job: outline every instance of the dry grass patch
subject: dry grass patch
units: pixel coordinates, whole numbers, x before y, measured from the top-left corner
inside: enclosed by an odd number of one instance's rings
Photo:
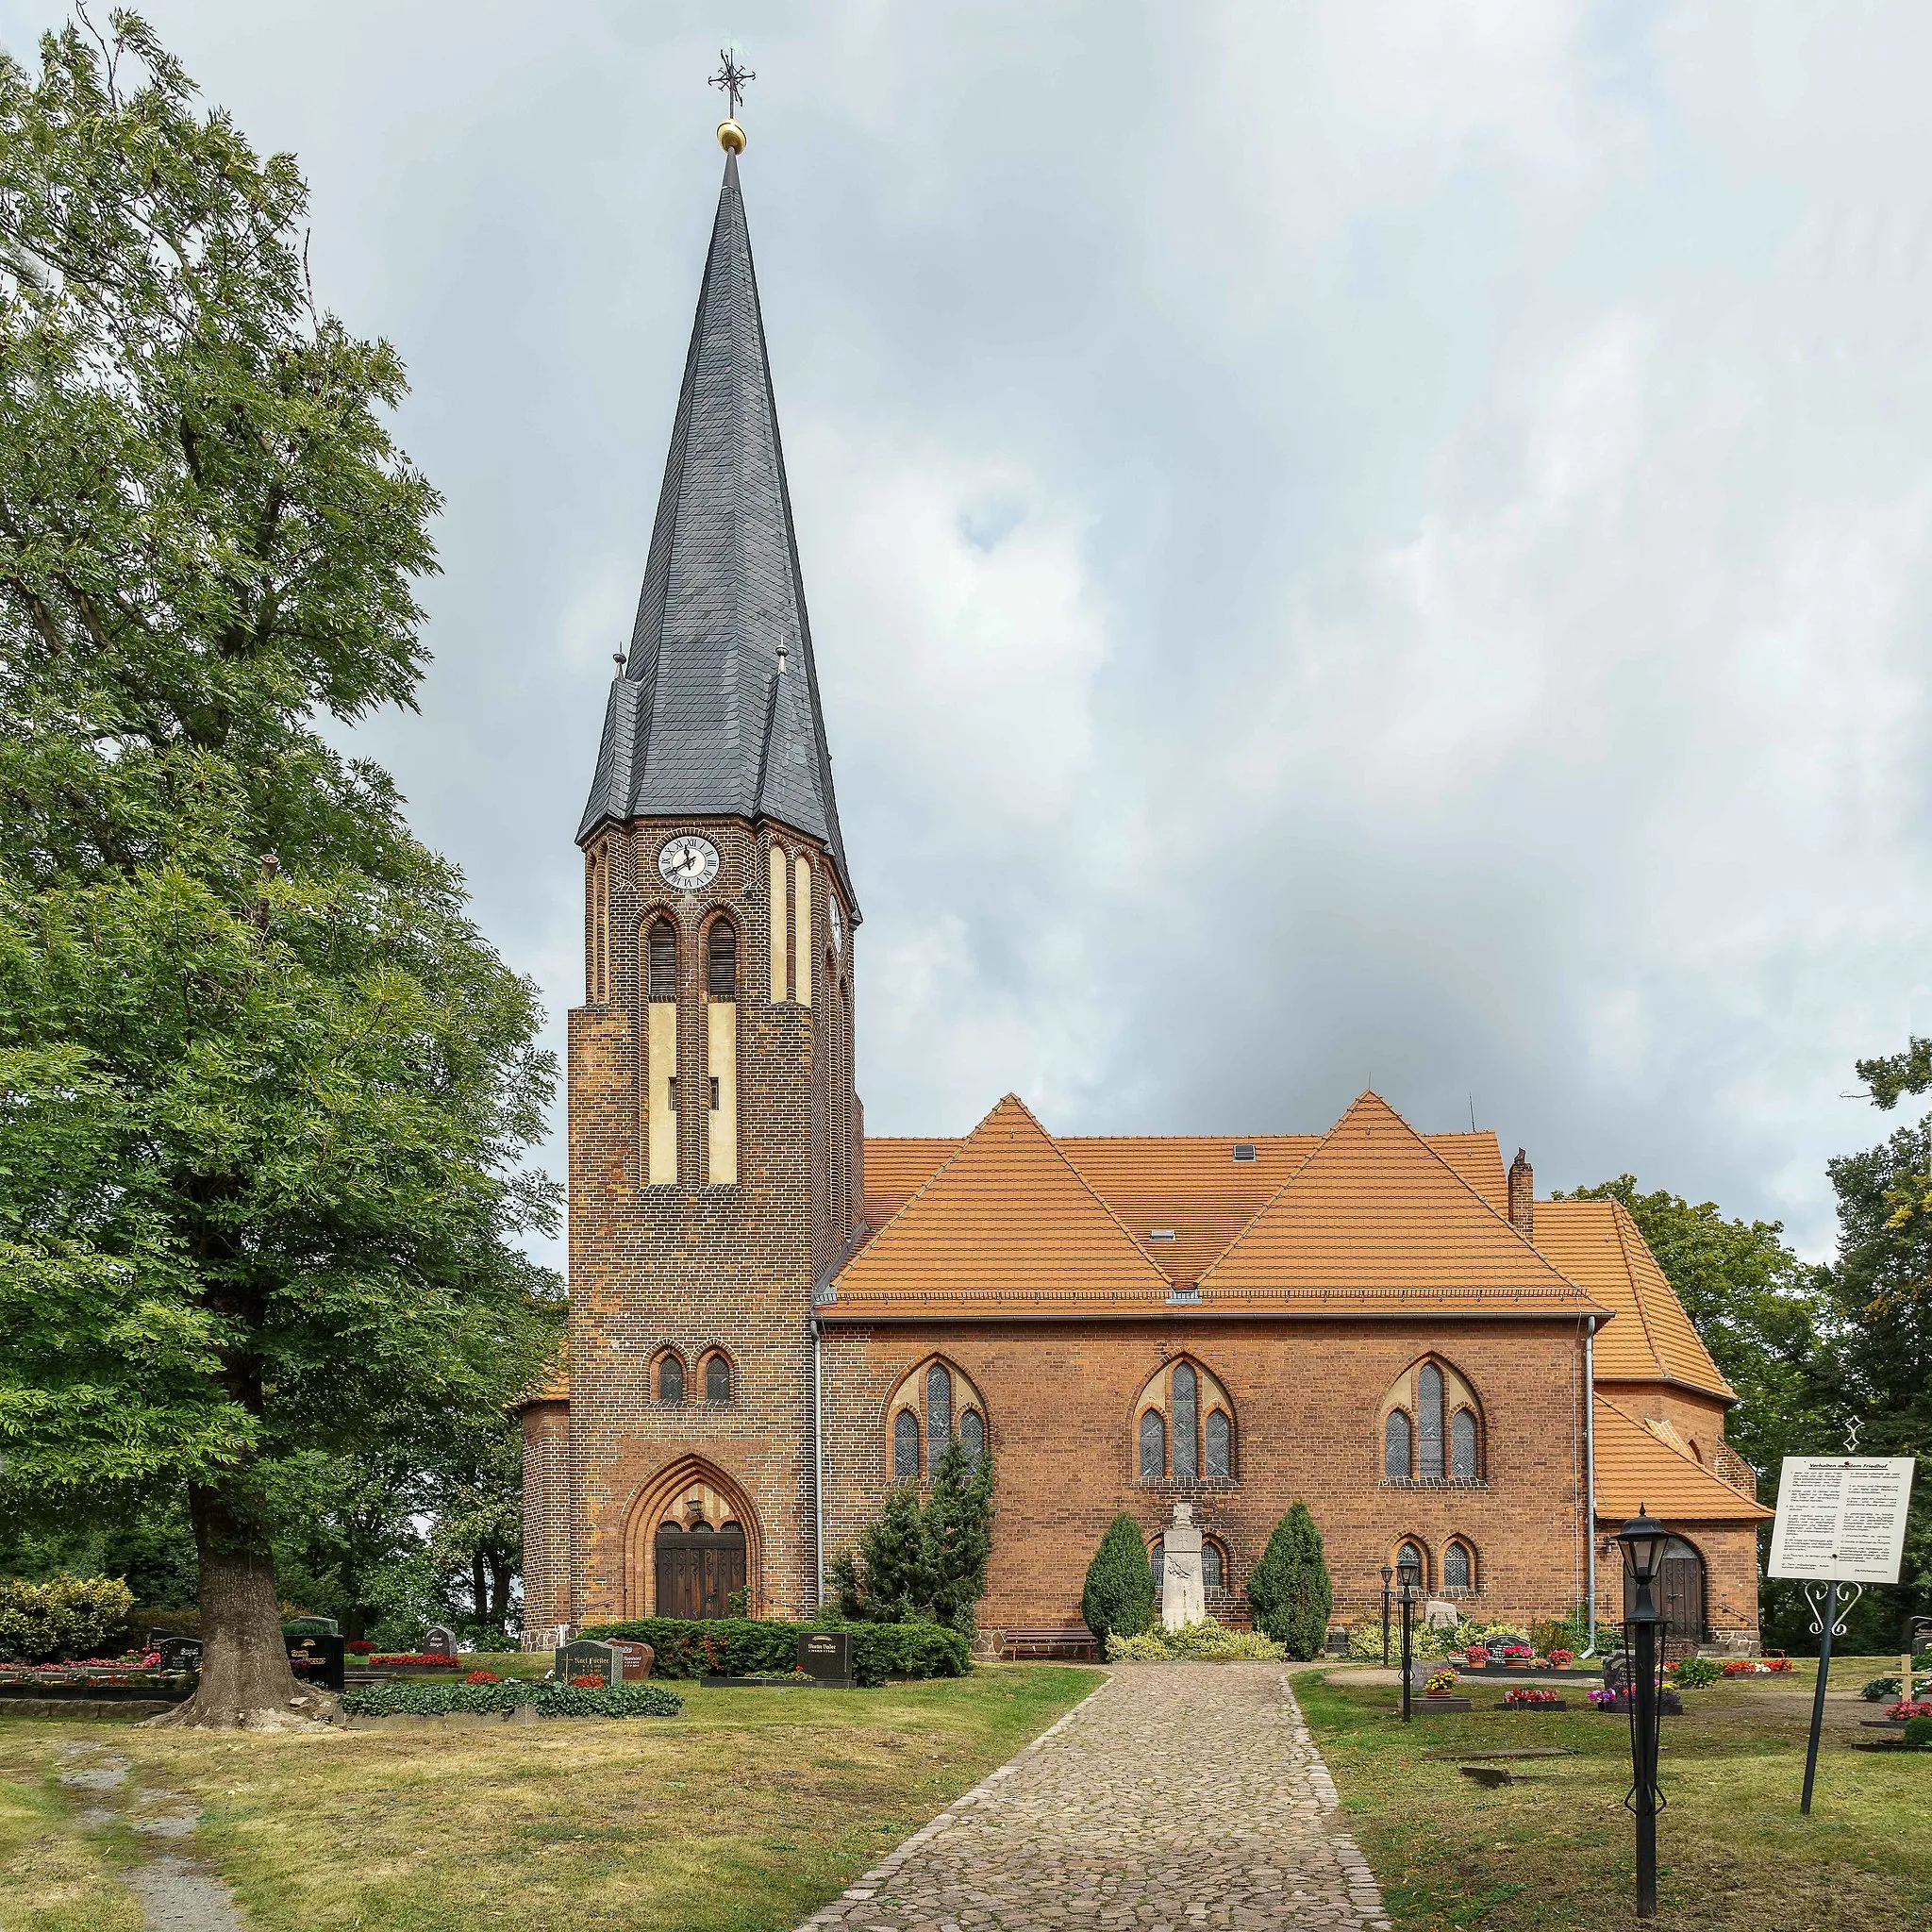
[[[42,1792],[58,1747],[84,1736],[133,1760],[130,1790],[168,1789],[202,1806],[205,1822],[187,1849],[218,1868],[263,1932],[456,1932],[480,1926],[543,1928],[543,1932],[785,1932],[1094,1687],[1098,1673],[1056,1665],[992,1666],[965,1678],[861,1691],[715,1690],[678,1685],[688,1708],[680,1720],[570,1721],[444,1731],[246,1737],[108,1726],[0,1722],[0,1774]],[[120,1927],[106,1917],[23,1922],[40,1932]],[[63,1818],[48,1818],[47,1843],[88,1841]]]
[[[1628,1723],[1586,1710],[1537,1716],[1495,1710],[1421,1718],[1407,1728],[1388,1714],[1394,1692],[1297,1676],[1296,1690],[1403,1932],[1479,1926],[1490,1932],[1556,1927],[1592,1932],[1633,1924],[1634,1836],[1622,1802],[1629,1781]],[[1664,1720],[1661,1779],[1670,1805],[1659,1824],[1659,1932],[1923,1932],[1932,1922],[1932,1754],[1881,1755],[1859,1750],[1857,1721],[1879,1710],[1834,1690],[1811,1818],[1798,1815],[1809,1703],[1808,1667],[1805,1684],[1745,1681],[1686,1693],[1687,1715]],[[1491,1751],[1554,1744],[1576,1755],[1509,1765],[1516,1782],[1486,1790],[1461,1775],[1455,1762]],[[1878,1670],[1848,1659],[1832,1680],[1853,1690]],[[1501,1688],[1478,1677],[1465,1686],[1480,1706],[1501,1702]]]

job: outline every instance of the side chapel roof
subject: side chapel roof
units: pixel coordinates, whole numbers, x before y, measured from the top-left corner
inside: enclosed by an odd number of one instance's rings
[[[1594,1405],[1595,1507],[1599,1519],[1629,1518],[1645,1507],[1657,1515],[1680,1521],[1761,1522],[1773,1518],[1774,1511],[1705,1468],[1690,1453],[1643,1423],[1598,1389]]]

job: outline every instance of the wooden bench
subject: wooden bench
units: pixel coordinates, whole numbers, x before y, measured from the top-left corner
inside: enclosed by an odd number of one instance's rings
[[[1096,1640],[1089,1627],[1082,1624],[1064,1626],[1047,1626],[1008,1630],[1003,1641],[1008,1657],[1017,1661],[1024,1651],[1039,1656],[1061,1649],[1081,1650],[1090,1660],[1096,1654]]]

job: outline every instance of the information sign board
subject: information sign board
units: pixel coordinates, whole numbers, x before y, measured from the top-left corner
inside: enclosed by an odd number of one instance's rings
[[[1790,1457],[1783,1462],[1768,1574],[1772,1578],[1891,1584],[1898,1579],[1914,1463],[1913,1457]]]

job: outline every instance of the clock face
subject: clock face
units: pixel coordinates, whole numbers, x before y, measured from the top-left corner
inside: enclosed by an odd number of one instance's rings
[[[844,932],[843,917],[837,896],[833,895],[830,901],[830,927],[835,947],[842,951]]]
[[[708,840],[697,835],[681,835],[667,841],[658,854],[658,871],[667,883],[680,891],[694,891],[705,887],[716,876],[719,867],[719,853]]]

